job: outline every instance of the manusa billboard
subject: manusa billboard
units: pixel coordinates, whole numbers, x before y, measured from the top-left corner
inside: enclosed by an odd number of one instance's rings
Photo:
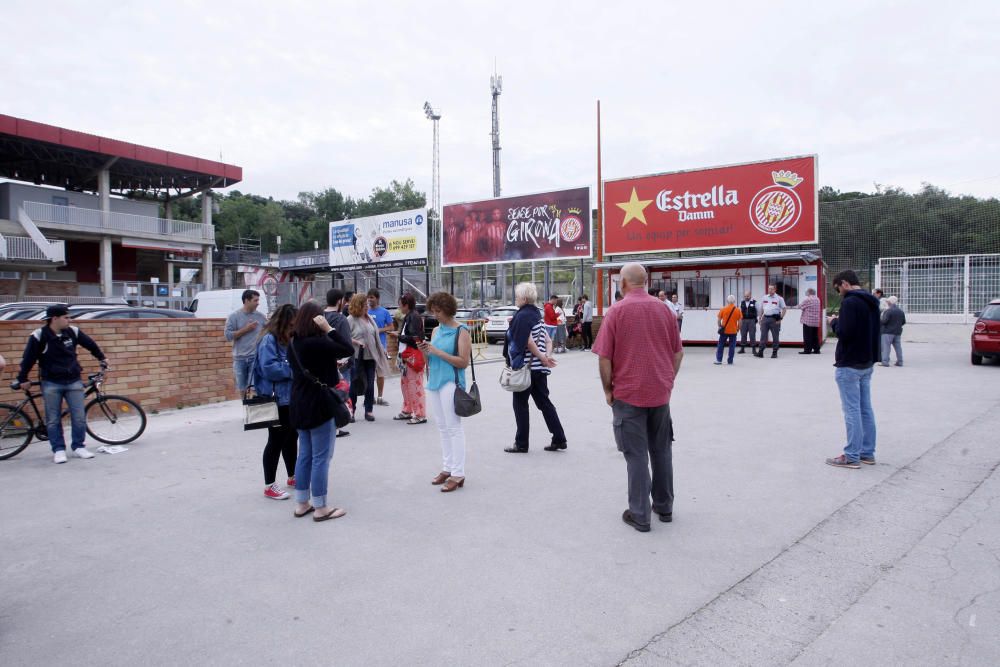
[[[604,181],[603,254],[631,254],[771,245],[818,243],[816,156],[800,156],[751,163]]]

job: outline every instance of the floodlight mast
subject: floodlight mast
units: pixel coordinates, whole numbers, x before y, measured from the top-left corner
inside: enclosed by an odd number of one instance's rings
[[[431,207],[433,221],[429,221],[429,225],[431,245],[429,249],[428,272],[433,269],[436,255],[440,248],[441,231],[440,190],[439,151],[439,122],[442,115],[432,107],[426,100],[423,108],[426,118],[433,122],[433,153]],[[428,276],[428,290],[430,285]]]

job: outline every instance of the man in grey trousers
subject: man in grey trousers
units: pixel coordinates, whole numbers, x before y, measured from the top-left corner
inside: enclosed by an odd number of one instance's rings
[[[672,522],[673,496],[672,446],[673,434],[669,404],[675,378],[684,357],[675,313],[645,291],[647,272],[639,263],[628,263],[621,269],[620,277],[623,296],[606,313],[592,351],[599,356],[599,369],[606,400],[612,410],[614,435],[618,449],[623,453],[627,465],[629,507],[622,515],[623,522],[640,532],[649,532],[651,515],[655,510],[661,522]]]
[[[247,289],[242,294],[242,307],[230,314],[226,322],[224,334],[227,340],[233,343],[232,353],[236,390],[243,393],[252,380],[252,370],[256,357],[257,343],[261,329],[266,322],[266,318],[257,311],[261,294],[255,290]]]

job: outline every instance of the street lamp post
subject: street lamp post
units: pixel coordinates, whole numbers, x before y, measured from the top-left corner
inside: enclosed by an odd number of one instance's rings
[[[441,118],[441,113],[433,108],[426,100],[423,108],[426,118],[433,122],[433,151],[431,208],[434,218],[433,223],[429,224],[430,239],[427,269],[426,292],[430,295],[430,274],[434,267],[435,246],[439,249],[442,235],[440,227],[441,221],[440,198],[439,147],[439,122]],[[434,243],[435,237],[438,242]]]

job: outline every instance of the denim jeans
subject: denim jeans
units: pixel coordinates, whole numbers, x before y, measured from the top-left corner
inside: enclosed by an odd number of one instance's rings
[[[873,368],[861,369],[838,367],[835,372],[835,376],[841,399],[846,428],[847,442],[844,448],[845,458],[855,463],[861,458],[869,459],[874,457],[876,442],[876,426],[874,414],[871,404],[870,386]]]
[[[252,381],[251,372],[253,368],[255,360],[255,356],[243,358],[233,358],[233,366],[236,389],[241,393],[245,391],[247,387]]]
[[[86,433],[86,422],[84,402],[84,391],[82,382],[78,381],[66,384],[54,382],[43,381],[41,385],[44,400],[45,418],[48,437],[53,452],[66,449],[61,417],[64,397],[71,416],[71,445],[74,450],[85,446],[84,441]]]
[[[723,352],[728,344],[728,364],[733,364],[736,345],[736,333],[730,334],[723,333],[719,335],[716,351],[716,361],[721,363],[723,356]]]
[[[325,507],[328,486],[329,466],[335,447],[336,427],[333,419],[311,429],[298,429],[299,447],[295,470],[295,500],[300,503],[308,502],[311,494],[313,507],[318,508]]]
[[[895,349],[896,362],[899,366],[903,364],[903,359],[901,341],[901,335],[889,334],[881,334],[881,364],[888,366],[890,362],[890,349]]]

